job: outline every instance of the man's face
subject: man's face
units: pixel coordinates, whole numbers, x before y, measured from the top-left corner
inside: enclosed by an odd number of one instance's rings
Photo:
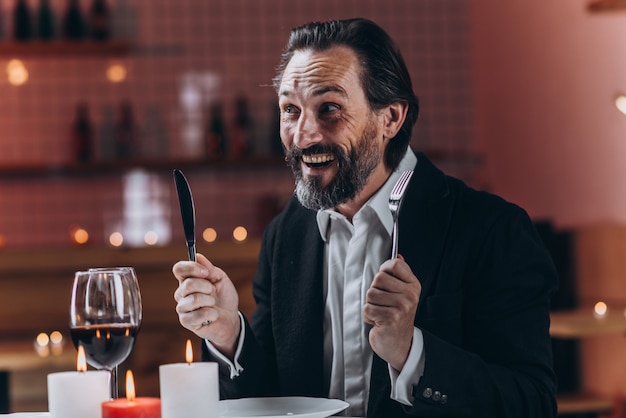
[[[379,116],[371,110],[360,82],[360,67],[356,55],[348,48],[338,46],[322,52],[302,51],[296,52],[284,71],[279,90],[281,138],[286,150],[287,159],[296,177],[296,192],[303,206],[313,209],[331,208],[355,198],[364,188],[373,171],[382,165],[384,146],[378,127]]]

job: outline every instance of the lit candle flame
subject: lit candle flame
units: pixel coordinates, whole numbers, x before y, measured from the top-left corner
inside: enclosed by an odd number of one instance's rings
[[[126,375],[126,395],[127,401],[132,402],[135,400],[136,395],[134,381],[133,374],[131,370],[127,370]]]
[[[187,339],[186,344],[186,363],[190,365],[193,361],[193,353],[191,341],[190,339]]]
[[[85,372],[87,369],[86,355],[85,354],[84,348],[81,344],[78,348],[77,363],[77,371],[81,372]]]

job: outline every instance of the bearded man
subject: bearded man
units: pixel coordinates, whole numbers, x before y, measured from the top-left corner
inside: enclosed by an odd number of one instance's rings
[[[404,417],[544,418],[556,416],[555,388],[549,332],[549,299],[558,284],[553,264],[524,210],[493,195],[475,190],[441,172],[422,154],[413,152],[408,145],[419,108],[404,61],[395,43],[377,24],[363,18],[337,21],[315,22],[293,29],[275,80],[280,110],[281,139],[296,180],[296,194],[265,231],[253,286],[257,309],[249,322],[238,310],[238,295],[227,274],[200,254],[197,262],[179,261],[172,269],[180,284],[175,294],[180,323],[203,339],[203,358],[220,363],[220,390],[222,398],[269,396],[335,397],[350,403],[344,414],[351,416]],[[414,170],[400,211],[399,257],[390,260],[392,220],[387,201],[394,184],[404,170]]]

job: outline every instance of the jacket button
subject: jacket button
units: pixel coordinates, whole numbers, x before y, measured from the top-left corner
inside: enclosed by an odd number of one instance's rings
[[[444,394],[441,395],[440,403],[442,404],[446,404],[448,399],[448,396]]]
[[[432,400],[437,402],[438,401],[441,399],[441,392],[437,391],[435,391],[432,396]]]
[[[425,388],[423,392],[423,397],[426,398],[431,398],[431,397],[433,394],[433,392],[431,388]]]

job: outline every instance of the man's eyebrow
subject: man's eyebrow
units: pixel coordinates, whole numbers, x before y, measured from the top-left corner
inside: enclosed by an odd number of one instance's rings
[[[326,93],[332,92],[337,93],[343,96],[347,96],[346,91],[338,86],[332,85],[322,86],[317,88],[313,90],[313,96],[320,96]],[[285,89],[279,91],[278,95],[281,96],[288,97],[291,95],[291,91],[289,89]]]
[[[327,86],[323,86],[314,90],[313,95],[316,96],[322,95],[329,92],[333,92],[338,93],[341,95],[346,96],[346,94],[345,90],[334,85],[331,85]]]

